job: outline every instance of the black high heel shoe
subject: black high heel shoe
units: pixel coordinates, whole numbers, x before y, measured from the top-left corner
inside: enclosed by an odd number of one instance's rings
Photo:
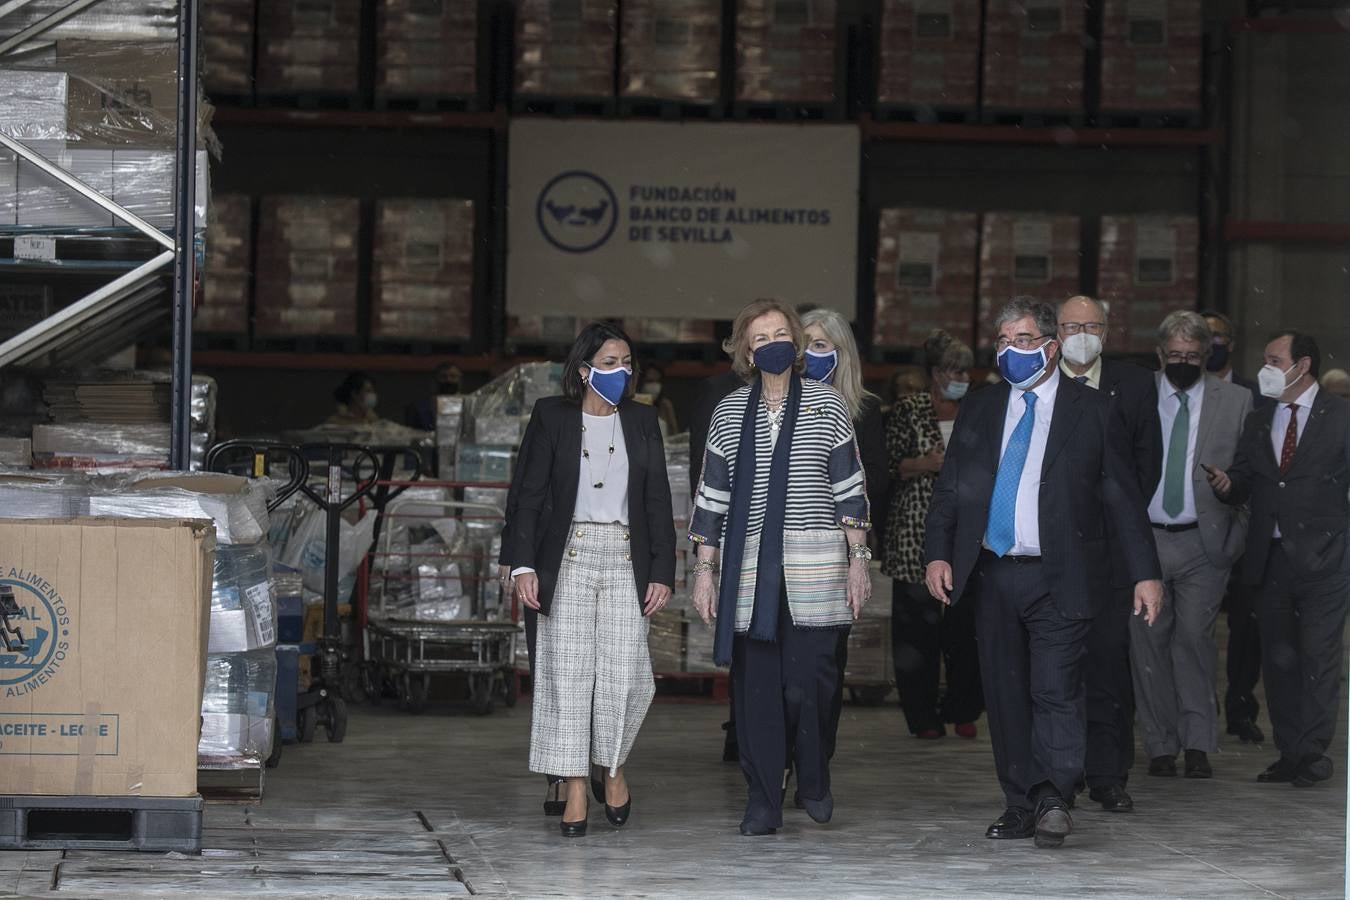
[[[605,804],[604,767],[593,764],[591,770],[591,778],[590,778],[592,793],[598,803]],[[600,773],[597,778],[597,772]]]
[[[563,796],[563,781],[554,781],[550,780],[544,802],[544,814],[549,817],[564,815],[567,802]]]
[[[628,801],[622,807],[614,807],[606,803],[605,806],[605,814],[607,819],[612,826],[616,828],[622,827],[628,820],[631,812],[632,802],[631,789]]]
[[[560,823],[560,831],[562,836],[568,838],[585,836],[588,830],[589,798],[586,803],[586,810],[587,818],[574,822],[570,822],[563,819]]]

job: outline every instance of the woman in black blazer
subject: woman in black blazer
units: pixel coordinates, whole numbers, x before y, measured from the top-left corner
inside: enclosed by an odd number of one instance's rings
[[[515,511],[509,526],[511,573],[521,602],[539,613],[530,770],[566,777],[566,808],[560,828],[565,837],[586,833],[587,778],[610,823],[620,827],[627,819],[632,803],[622,769],[655,691],[647,644],[648,618],[668,603],[674,579],[675,532],[665,457],[656,410],[632,401],[635,385],[630,339],[616,326],[596,322],[582,330],[563,369],[563,396],[537,401],[525,435],[515,479]]]

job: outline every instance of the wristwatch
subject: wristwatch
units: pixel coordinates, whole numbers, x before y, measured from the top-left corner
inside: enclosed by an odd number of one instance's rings
[[[863,543],[852,544],[849,549],[849,557],[852,559],[859,559],[867,561],[871,561],[873,557],[872,551],[868,545]]]

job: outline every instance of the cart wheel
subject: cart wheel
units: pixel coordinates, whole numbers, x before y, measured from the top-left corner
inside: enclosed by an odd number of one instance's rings
[[[853,700],[856,704],[867,706],[875,706],[881,704],[890,693],[892,688],[888,685],[872,685],[850,689]]]
[[[329,742],[334,743],[340,743],[344,740],[348,723],[347,703],[339,696],[331,696],[328,701],[327,720],[325,724]]]
[[[519,675],[513,670],[507,670],[502,673],[503,681],[503,702],[508,709],[516,707],[519,694]]]
[[[301,710],[298,716],[298,738],[300,743],[311,743],[314,739],[317,730],[318,718],[317,706],[312,705]]]
[[[270,755],[265,761],[266,768],[274,768],[278,767],[281,760],[284,743],[281,736],[279,724],[274,717],[272,728],[272,745]]]
[[[494,676],[490,674],[479,674],[471,676],[471,700],[474,711],[480,715],[486,715],[491,713],[495,707],[494,686]]]
[[[368,696],[365,686],[365,679],[363,675],[366,665],[356,661],[351,661],[343,667],[340,677],[340,689],[342,698],[349,703],[358,704],[365,702]]]

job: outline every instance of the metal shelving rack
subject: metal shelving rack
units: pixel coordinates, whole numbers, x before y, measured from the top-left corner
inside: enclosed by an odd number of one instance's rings
[[[166,233],[55,165],[26,144],[0,134],[0,145],[68,190],[101,207],[125,225],[125,232],[145,239],[159,252],[71,304],[0,345],[0,366],[38,362],[57,352],[90,354],[113,350],[138,338],[163,319],[162,284],[166,271],[173,267],[172,311],[173,347],[170,466],[181,471],[188,468],[190,451],[192,298],[196,272],[193,243],[195,224],[197,121],[197,0],[178,0],[178,72],[175,221],[172,233]],[[30,25],[5,35],[5,20],[28,5],[33,0],[9,0],[0,9],[0,59],[96,4],[100,0],[72,0]],[[63,268],[56,264],[48,269],[57,273]]]

